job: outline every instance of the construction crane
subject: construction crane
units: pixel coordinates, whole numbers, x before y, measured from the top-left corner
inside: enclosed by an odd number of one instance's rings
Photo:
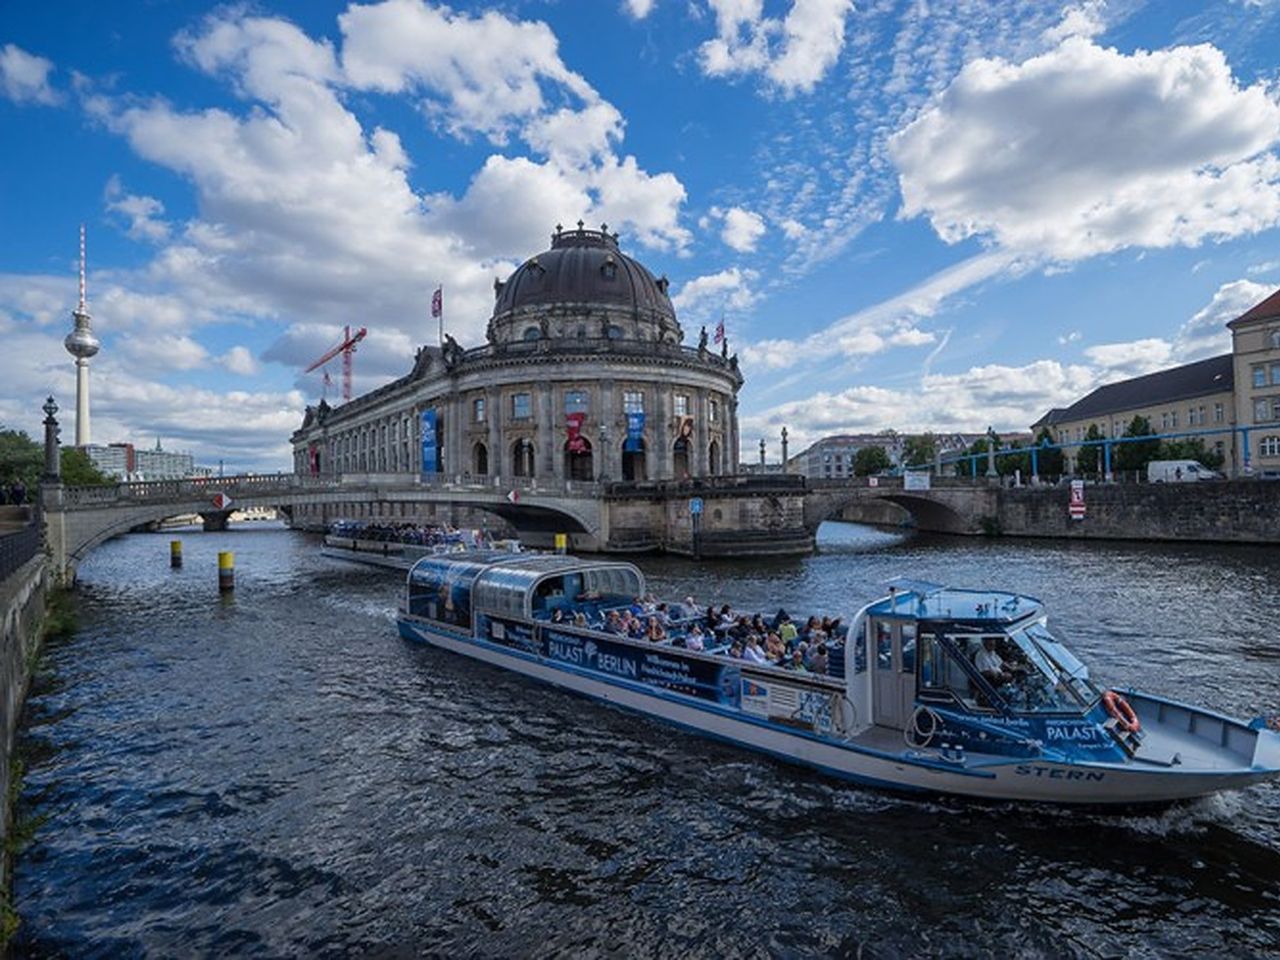
[[[332,348],[307,368],[305,372],[310,373],[323,365],[340,353],[343,357],[342,365],[343,369],[342,395],[344,403],[351,400],[352,390],[352,358],[357,344],[367,336],[367,328],[361,327],[353,335],[350,326],[345,326],[343,341]]]

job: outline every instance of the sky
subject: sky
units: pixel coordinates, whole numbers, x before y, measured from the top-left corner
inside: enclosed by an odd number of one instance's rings
[[[64,442],[74,435],[74,365],[62,344],[77,301],[78,226],[87,226],[89,311],[103,350],[92,362],[93,439],[192,451],[199,463],[255,472],[290,468],[289,436],[325,388],[321,372],[303,373],[352,324],[369,330],[354,359],[358,393],[408,373],[417,346],[437,341],[430,294],[443,285],[445,326],[465,347],[482,344],[496,280],[547,247],[556,224],[607,223],[628,253],[669,281],[687,344],[722,318],[746,381],[739,400],[743,457],[753,459],[761,436],[775,462],[786,425],[792,453],[832,432],[1019,430],[1104,383],[1231,350],[1225,323],[1280,287],[1280,0],[1009,2],[978,0],[525,0],[447,5],[419,0],[350,3],[298,0],[222,5],[168,0],[0,5],[0,425],[40,436],[40,403],[52,393],[63,407]]]

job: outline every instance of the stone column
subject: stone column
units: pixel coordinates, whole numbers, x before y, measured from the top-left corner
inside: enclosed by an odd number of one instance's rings
[[[651,420],[647,413],[646,418],[647,431],[652,440],[646,447],[646,462],[649,479],[670,479],[672,475],[672,453],[671,446],[672,438],[670,434],[669,387],[659,382],[655,387],[654,409]]]
[[[45,467],[43,479],[45,483],[56,484],[61,482],[60,471],[60,457],[59,442],[60,428],[55,415],[59,408],[51,395],[46,401],[42,408],[46,415],[43,424],[45,428],[44,441]]]
[[[559,436],[552,408],[552,392],[550,383],[544,382],[537,387],[535,413],[536,437],[536,454],[535,475],[540,478],[559,478],[563,472],[562,458],[555,456],[556,440]]]
[[[501,424],[500,420],[502,415],[500,392],[495,388],[491,387],[486,390],[485,398],[486,412],[486,419],[488,430],[488,445],[489,473],[491,477],[499,477],[503,475],[504,450],[501,435]]]
[[[694,436],[695,440],[692,456],[692,477],[706,477],[709,472],[709,445],[711,438],[711,425],[709,417],[709,406],[707,392],[704,388],[697,388],[693,398],[695,418]]]
[[[620,416],[619,400],[613,379],[608,379],[601,382],[599,425],[605,425],[607,439],[602,443],[598,428],[590,439],[597,454],[593,461],[596,476],[605,475],[611,480],[617,480],[621,478],[620,457],[617,453],[618,438],[625,435],[625,424],[620,430],[617,424]]]

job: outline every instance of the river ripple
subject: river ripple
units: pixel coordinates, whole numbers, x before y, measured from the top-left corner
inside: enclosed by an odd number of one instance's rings
[[[1272,784],[1148,815],[1121,816],[906,798],[857,789],[399,639],[394,629],[397,577],[319,557],[314,538],[250,524],[225,534],[185,534],[186,568],[170,572],[166,536],[132,535],[101,546],[81,569],[80,631],[46,650],[20,734],[29,769],[20,812],[46,819],[16,865],[15,889],[24,923],[18,953],[102,957],[224,955],[675,956],[1265,956],[1280,953],[1280,788]],[[1280,560],[1273,549],[911,538],[829,523],[818,556],[788,561],[701,563],[660,557],[640,560],[657,592],[756,608],[852,613],[895,574],[1038,595],[1101,682],[1132,684],[1246,716],[1280,706]],[[233,599],[217,596],[215,553],[235,549],[238,583]]]

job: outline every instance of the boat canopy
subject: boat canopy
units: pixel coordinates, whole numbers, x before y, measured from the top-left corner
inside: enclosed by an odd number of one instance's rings
[[[868,607],[866,612],[875,616],[902,618],[917,620],[956,620],[968,622],[978,621],[996,624],[1011,624],[1043,610],[1042,602],[1032,597],[1005,592],[982,591],[950,588],[922,581],[899,578],[888,583],[888,596]]]
[[[585,560],[569,556],[542,554],[516,554],[496,552],[470,553],[463,557],[445,555],[424,557],[411,568],[407,582],[408,609],[412,613],[459,626],[469,626],[472,610],[511,618],[543,615],[558,607],[568,611],[590,604],[603,607],[628,603],[645,592],[644,575],[630,563]]]

